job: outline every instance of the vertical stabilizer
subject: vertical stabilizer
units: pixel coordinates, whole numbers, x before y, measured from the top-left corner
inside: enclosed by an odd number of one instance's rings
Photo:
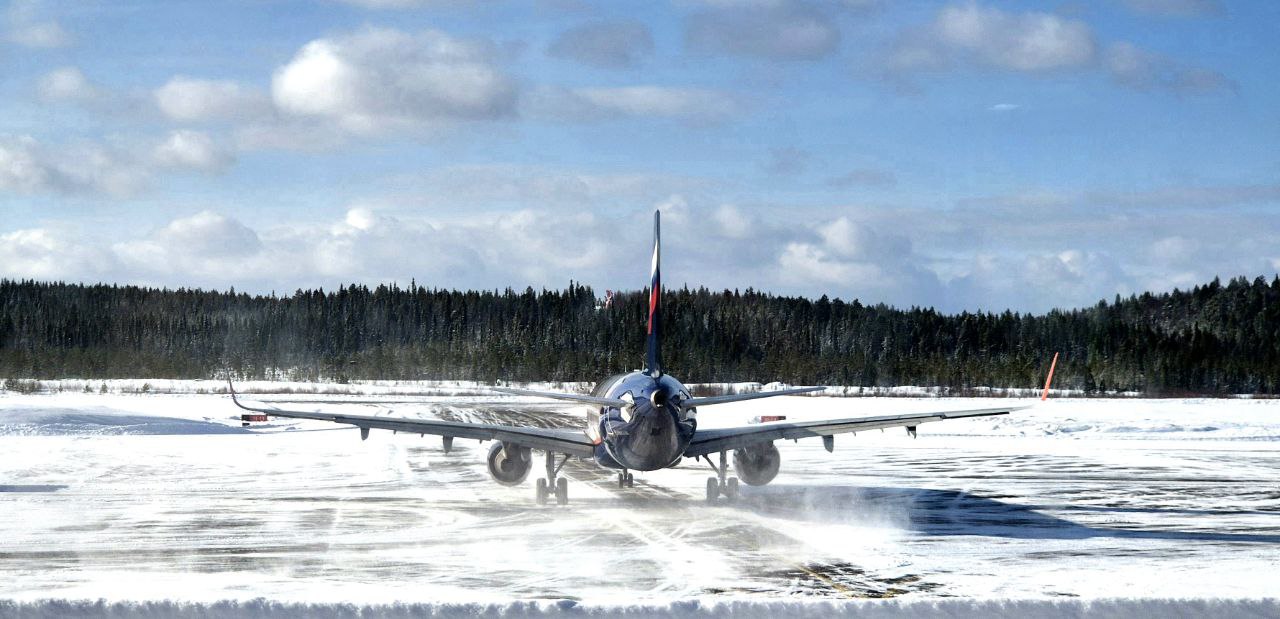
[[[660,322],[661,312],[660,308],[661,294],[660,259],[660,212],[655,210],[654,219],[654,236],[651,271],[647,341],[646,364],[645,373],[655,378],[661,376],[662,372],[660,358]]]

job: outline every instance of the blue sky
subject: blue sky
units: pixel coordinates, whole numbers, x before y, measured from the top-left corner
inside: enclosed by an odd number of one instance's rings
[[[649,212],[664,209],[665,281],[942,308],[1033,311],[1087,305],[1111,296],[1280,272],[1280,86],[1279,3],[1218,0],[1097,0],[1092,2],[703,0],[625,3],[410,0],[59,3],[18,0],[0,13],[0,277],[292,292],[295,288],[398,281],[457,288],[560,287],[572,279],[603,288],[635,289],[646,284]]]

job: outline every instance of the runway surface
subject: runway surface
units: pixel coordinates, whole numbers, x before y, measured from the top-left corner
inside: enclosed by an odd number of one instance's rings
[[[515,489],[493,484],[483,467],[487,445],[459,440],[446,456],[438,438],[375,432],[363,443],[356,432],[318,422],[274,423],[243,431],[223,395],[0,395],[0,599],[103,598],[110,600],[209,600],[265,598],[305,602],[578,600],[662,603],[685,599],[1015,598],[1206,597],[1247,598],[1274,596],[1280,560],[1280,402],[1240,400],[1062,400],[1013,417],[923,424],[916,440],[899,430],[838,437],[831,455],[816,440],[780,444],[783,472],[767,487],[743,487],[741,499],[708,504],[703,497],[708,465],[686,460],[678,469],[636,474],[635,488],[618,489],[613,473],[586,462],[569,463],[570,506],[534,506],[533,478]],[[291,406],[524,424],[574,426],[577,410],[528,400],[450,397],[421,403],[351,403],[337,397]],[[704,425],[730,425],[781,407],[797,419],[988,406],[991,400],[879,398],[784,398],[785,402],[709,409],[699,416]]]

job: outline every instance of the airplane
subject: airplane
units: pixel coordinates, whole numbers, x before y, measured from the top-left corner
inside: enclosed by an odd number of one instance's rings
[[[644,370],[615,375],[596,383],[590,395],[498,387],[490,388],[502,394],[541,397],[589,405],[583,430],[556,429],[383,416],[368,416],[280,409],[272,406],[250,406],[242,403],[229,379],[228,386],[235,405],[258,414],[251,417],[260,421],[267,416],[326,421],[358,427],[363,441],[372,429],[441,436],[445,453],[451,451],[454,438],[493,441],[487,456],[487,469],[496,483],[513,486],[524,483],[533,467],[533,450],[543,451],[546,475],[535,482],[535,502],[544,506],[552,495],[560,505],[568,504],[568,480],[559,473],[571,457],[592,461],[600,467],[618,470],[618,487],[633,487],[635,471],[653,471],[676,466],[685,458],[703,459],[716,474],[706,482],[706,501],[738,498],[740,481],[753,487],[767,484],[777,476],[782,459],[774,441],[820,437],[827,452],[833,451],[835,434],[901,427],[914,437],[920,423],[1001,415],[1031,407],[1016,406],[808,421],[786,421],[784,416],[747,426],[698,430],[697,415],[699,408],[741,401],[819,391],[826,387],[800,387],[750,393],[696,397],[677,379],[664,371],[660,355],[662,312],[660,213],[655,210],[645,365]],[[1057,358],[1055,353],[1041,399],[1046,399]],[[728,452],[732,452],[735,477],[728,476]],[[718,453],[718,463],[711,460]]]

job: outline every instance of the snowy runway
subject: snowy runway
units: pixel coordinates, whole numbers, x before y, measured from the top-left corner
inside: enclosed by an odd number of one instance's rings
[[[485,445],[459,440],[446,456],[438,439],[375,432],[363,443],[356,431],[316,422],[278,423],[244,432],[223,395],[52,395],[0,396],[0,599],[103,598],[110,600],[210,600],[266,598],[303,602],[483,602],[538,599],[662,603],[683,599],[1013,598],[1206,597],[1274,597],[1280,548],[1280,402],[1239,400],[1063,400],[1011,417],[924,424],[914,441],[899,430],[837,437],[833,455],[816,442],[780,443],[783,471],[769,487],[744,487],[740,500],[707,505],[703,497],[708,466],[687,460],[677,469],[636,475],[636,488],[618,489],[613,474],[585,462],[568,464],[569,506],[534,506],[532,479],[516,489],[498,486],[484,472]],[[885,398],[786,398],[780,403],[744,403],[715,414],[719,426],[783,407],[794,417],[834,417],[973,407],[973,400]],[[573,408],[536,404],[533,415],[510,412],[532,401],[452,398],[429,404],[324,404],[361,411],[556,425],[575,423]]]

